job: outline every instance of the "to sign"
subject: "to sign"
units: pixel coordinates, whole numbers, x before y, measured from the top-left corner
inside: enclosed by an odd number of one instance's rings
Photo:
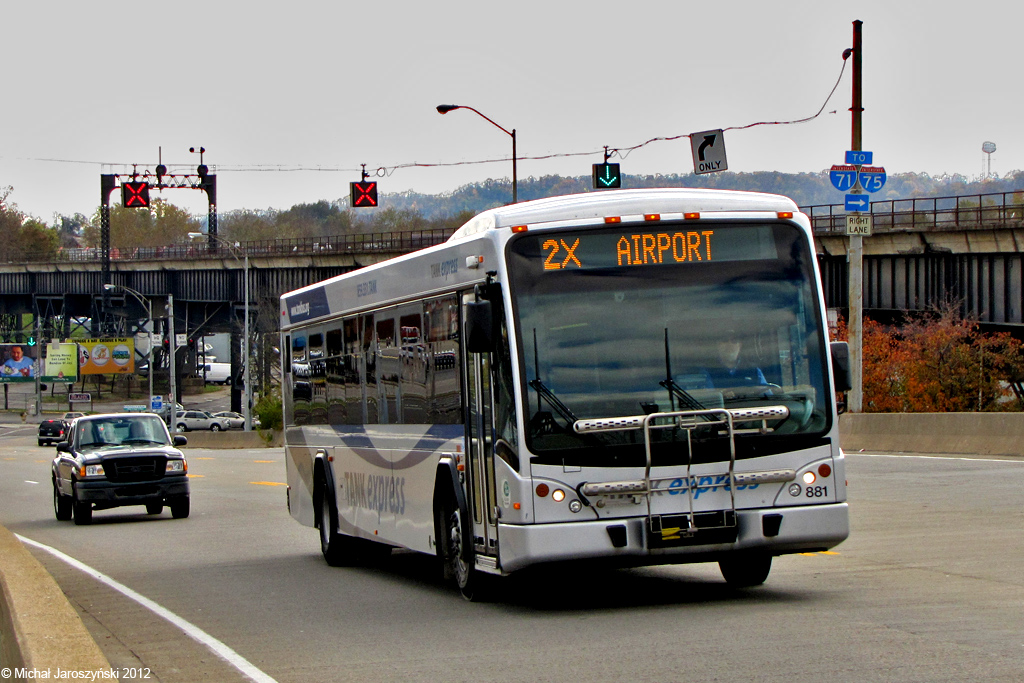
[[[695,174],[702,174],[727,170],[727,163],[723,132],[719,129],[696,133],[690,135]]]
[[[873,152],[862,151],[858,150],[854,150],[845,152],[845,157],[846,164],[859,165],[871,164],[873,160]]]
[[[847,235],[853,235],[870,236],[872,233],[872,214],[848,214],[846,217],[847,231]]]
[[[884,185],[887,178],[884,167],[862,166],[859,174],[859,178],[861,186],[865,191],[870,193],[879,191]]]
[[[857,180],[857,170],[855,166],[851,165],[833,165],[829,173],[831,182],[836,189],[844,192],[852,190]]]

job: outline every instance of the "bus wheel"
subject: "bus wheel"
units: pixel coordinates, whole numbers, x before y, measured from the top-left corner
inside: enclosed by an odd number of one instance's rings
[[[486,600],[490,593],[487,589],[490,584],[489,577],[476,570],[473,564],[473,550],[465,545],[468,540],[463,537],[462,512],[454,500],[450,500],[444,511],[446,523],[444,545],[445,575],[454,578],[462,596],[467,600],[479,602]]]
[[[320,498],[320,513],[319,528],[322,553],[328,565],[335,567],[351,564],[353,550],[351,546],[354,539],[339,533],[335,510],[333,493],[324,487],[324,491]]]
[[[758,554],[740,554],[719,561],[720,569],[724,578],[729,585],[737,588],[758,586],[765,582],[770,572],[772,561],[772,555],[756,553]]]

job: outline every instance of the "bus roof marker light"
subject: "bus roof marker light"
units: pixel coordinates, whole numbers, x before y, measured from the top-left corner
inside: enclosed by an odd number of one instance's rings
[[[520,233],[527,232],[529,228],[527,225],[520,225],[516,226],[511,226],[511,233]]]
[[[621,223],[622,219],[618,216],[608,216],[603,219],[606,224],[616,224]]]
[[[700,220],[700,212],[688,212],[683,214],[684,220]]]
[[[643,218],[647,221],[659,221],[662,219],[661,218],[660,214],[645,214]]]
[[[785,211],[783,212],[777,212],[777,217],[780,219],[792,219],[794,215],[793,212]]]

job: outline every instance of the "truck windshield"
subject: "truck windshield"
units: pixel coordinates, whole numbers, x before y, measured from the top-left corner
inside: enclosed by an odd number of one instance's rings
[[[789,223],[715,223],[713,229],[688,223],[595,230],[526,233],[509,244],[509,259],[523,381],[527,445],[532,453],[597,463],[642,444],[640,432],[575,433],[571,426],[579,419],[629,416],[678,410],[786,405],[791,416],[772,424],[771,438],[787,436],[791,449],[793,436],[821,435],[830,425],[820,307],[813,276],[813,253],[801,230]],[[655,433],[661,442],[686,441],[673,429]]]

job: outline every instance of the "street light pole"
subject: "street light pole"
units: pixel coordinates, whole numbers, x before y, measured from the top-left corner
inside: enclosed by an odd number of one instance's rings
[[[250,312],[249,259],[247,250],[243,253],[244,259],[240,259],[235,252],[238,247],[237,243],[233,245],[215,233],[206,235],[212,243],[219,244],[227,248],[229,252],[236,261],[243,263],[244,291],[244,309],[243,360],[243,382],[244,402],[243,407],[244,431],[252,431],[252,394],[250,376]],[[203,233],[187,233],[190,239],[203,236]]]
[[[121,289],[133,296],[147,311],[150,326],[152,327],[153,323],[152,306],[152,301],[133,288],[123,285],[108,284],[102,285],[106,291],[112,291],[116,289]],[[149,337],[148,352],[147,354],[149,395],[148,410],[152,410],[153,400],[153,376],[154,372],[153,365],[153,329],[148,331]]]
[[[436,110],[442,115],[457,109],[467,109],[475,113],[511,137],[512,141],[512,188],[513,192],[512,201],[513,204],[517,203],[517,162],[516,133],[515,129],[509,131],[473,107],[465,105],[437,105]]]

